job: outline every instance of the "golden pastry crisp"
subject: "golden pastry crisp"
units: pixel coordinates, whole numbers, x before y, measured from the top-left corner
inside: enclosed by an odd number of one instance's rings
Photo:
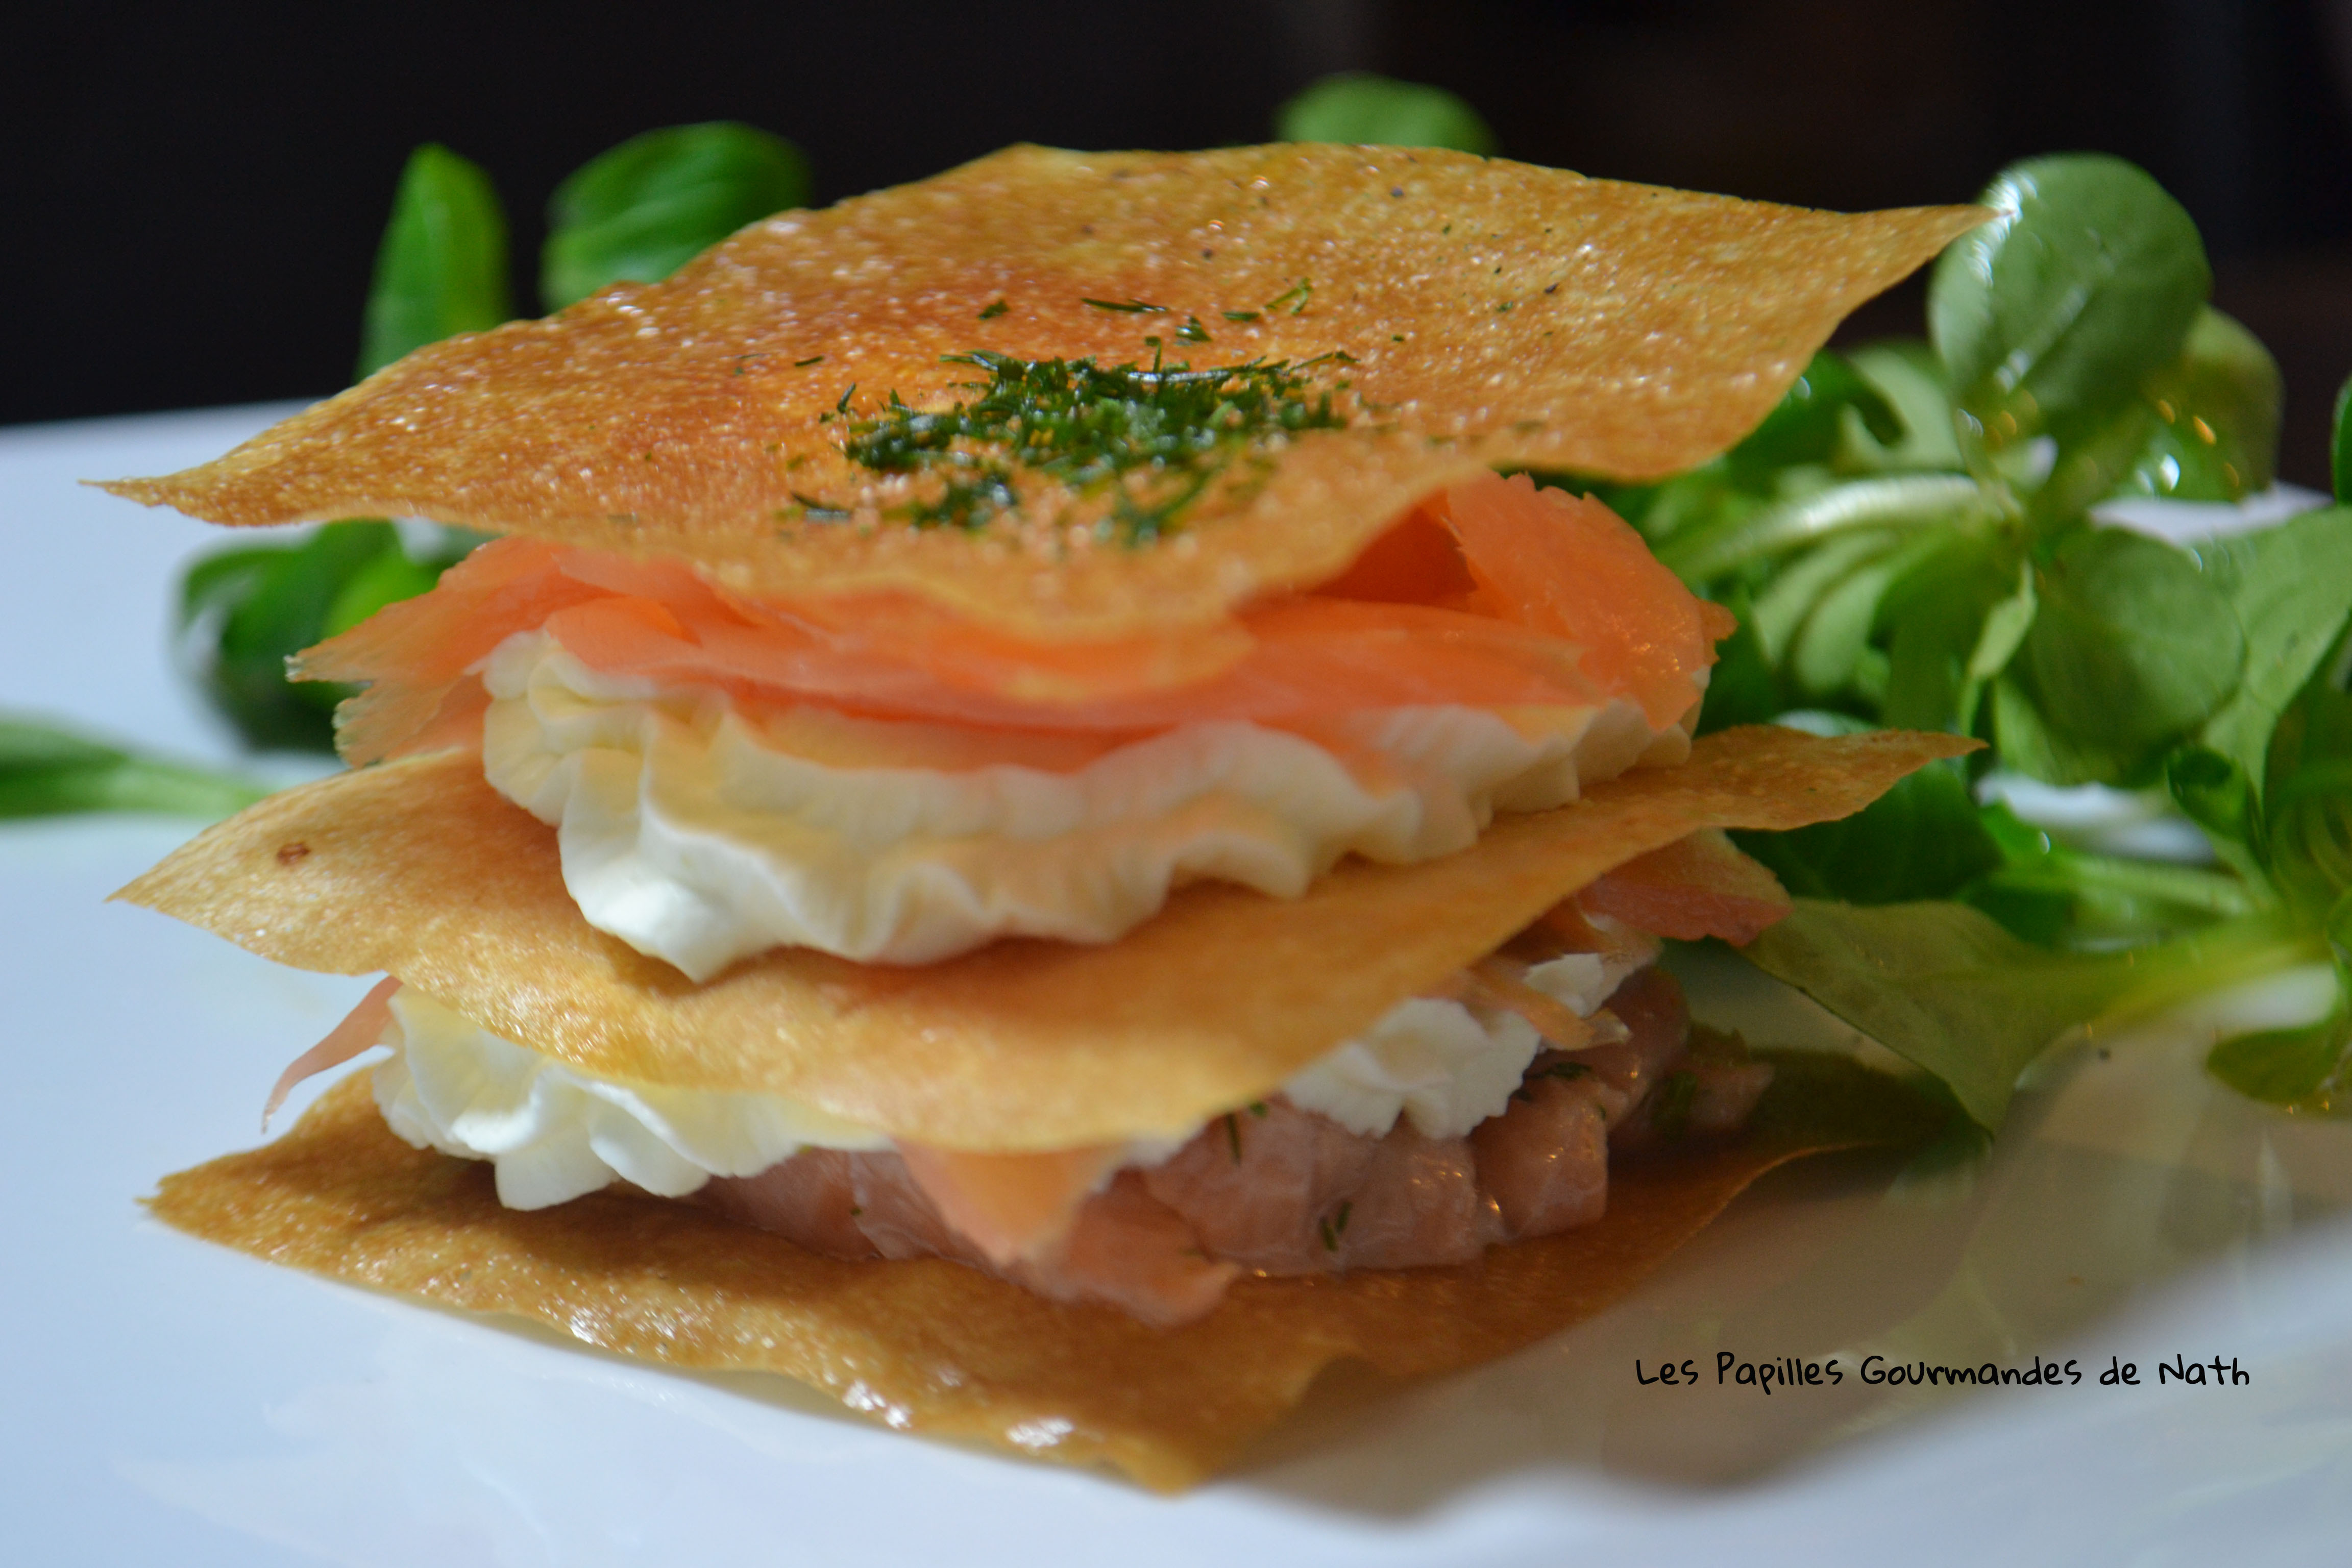
[[[1701,738],[1685,765],[1632,771],[1555,811],[1501,816],[1470,849],[1409,866],[1346,861],[1294,900],[1209,882],[1180,889],[1158,917],[1105,946],[1008,940],[939,963],[910,967],[861,964],[807,949],[773,949],[700,985],[586,924],[563,887],[554,833],[489,789],[473,753],[445,752],[345,773],[280,795],[205,833],[119,895],[300,969],[394,974],[501,1036],[602,1078],[669,1087],[782,1093],[907,1141],[975,1152],[1041,1151],[1177,1134],[1261,1096],[1405,998],[1433,988],[1612,868],[1705,828],[1790,828],[1849,815],[1928,761],[1973,748],[1955,737],[1889,731],[1828,740],[1784,729],[1751,726]]]
[[[1909,1141],[1931,1132],[1936,1119],[1903,1089],[1834,1058],[1777,1055],[1776,1081],[1739,1142],[1612,1167],[1608,1216],[1589,1227],[1495,1249],[1475,1266],[1279,1279],[1243,1279],[1209,1316],[1173,1331],[1150,1328],[1111,1307],[1060,1304],[946,1259],[838,1262],[688,1205],[614,1190],[528,1213],[500,1206],[487,1165],[409,1148],[383,1127],[362,1072],[341,1080],[278,1142],[166,1178],[150,1207],[179,1229],[280,1264],[453,1307],[530,1319],[597,1346],[680,1368],[775,1372],[818,1387],[898,1429],[976,1439],[1029,1456],[1081,1465],[1108,1463],[1151,1489],[1171,1492],[1201,1482],[1299,1401],[1320,1369],[1355,1359],[1393,1376],[1432,1375],[1490,1361],[1600,1311],[1629,1291],[1764,1171],[1806,1152]]]
[[[1035,640],[1092,640],[1210,626],[1243,603],[1329,579],[1421,497],[1502,464],[1646,479],[1710,458],[1761,420],[1842,318],[1990,215],[1974,206],[1838,215],[1637,185],[1440,151],[1283,144],[1192,153],[1087,153],[1017,146],[924,182],[754,224],[656,285],[616,285],[557,314],[431,345],[209,464],[164,479],[116,481],[113,492],[228,524],[270,524],[365,515],[414,516],[617,552],[683,558],[726,588],[774,597],[907,594],[973,622]],[[1344,354],[1349,426],[1290,437],[1246,484],[1218,488],[1185,513],[1181,538],[1143,550],[1096,543],[1091,524],[1108,502],[1043,495],[977,533],[887,521],[905,483],[851,464],[831,419],[846,396],[940,407],[974,373],[943,357],[972,352],[1146,364],[1164,353],[1201,367]],[[810,497],[854,510],[850,522],[815,521]]]

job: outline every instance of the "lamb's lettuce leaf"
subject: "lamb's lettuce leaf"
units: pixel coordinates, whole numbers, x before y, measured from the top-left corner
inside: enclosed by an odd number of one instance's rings
[[[2337,505],[2352,505],[2352,378],[2347,378],[2336,401],[2330,452],[2332,488]]]
[[[358,374],[363,377],[426,344],[457,333],[487,330],[513,318],[505,215],[488,176],[480,167],[436,142],[416,148],[404,170],[388,226],[380,246],[365,310]]]
[[[1495,154],[1498,146],[1491,128],[1466,101],[1444,89],[1358,71],[1324,77],[1282,105],[1276,113],[1276,137],[1285,142],[1318,142],[1445,148],[1484,155]]]
[[[550,202],[550,237],[541,253],[541,292],[546,310],[559,310],[617,280],[655,281],[745,225],[809,202],[812,183],[806,159],[797,147],[779,136],[740,122],[716,121],[666,128],[643,133],[594,158],[563,181]]]
[[[1979,1126],[1998,1130],[2021,1071],[2067,1031],[2105,1016],[2169,1005],[2200,989],[2311,958],[2314,944],[2272,917],[2251,917],[2152,948],[2094,952],[2053,951],[2022,941],[1979,910],[1952,901],[1929,901],[1868,908],[1800,899],[1793,912],[1742,951],[1764,971],[1802,991],[1844,1020],[1939,1079]]]
[[[1936,264],[1929,302],[1929,334],[1952,380],[1967,446],[1995,451],[2048,434],[2063,447],[2083,442],[2138,395],[2143,384],[2179,358],[2212,282],[2201,239],[2187,212],[2144,172],[2119,158],[2079,154],[2029,160],[2002,172],[1979,199],[1998,216],[1956,240]]]
[[[2332,1091],[2341,1080],[2347,1050],[2352,1047],[2352,1010],[2342,1001],[2340,982],[2338,1005],[2324,1018],[2305,1026],[2242,1034],[2219,1042],[2209,1055],[2207,1067],[2216,1078],[2250,1098],[2276,1104],[2318,1110],[2336,1110]]]
[[[2209,542],[2200,548],[2204,574],[2228,602],[2245,639],[2242,680],[2202,728],[2200,744],[2229,760],[2256,793],[2264,788],[2272,735],[2288,705],[2310,682],[2329,650],[2342,641],[2352,620],[2352,507],[2340,505],[2299,514],[2273,527]]]
[[[393,525],[382,520],[353,520],[322,526],[297,543],[237,546],[200,558],[183,577],[178,615],[183,659],[206,699],[250,744],[262,749],[332,749],[331,710],[351,689],[332,683],[289,683],[285,662],[295,654],[357,623],[386,604],[429,589],[443,570],[472,548],[472,537],[451,530],[415,555]]]
[[[2183,550],[2121,529],[2081,529],[2065,539],[2034,574],[2037,612],[2011,668],[2016,694],[2032,709],[2034,755],[2027,770],[2059,784],[2143,782],[2159,768],[2166,754],[2218,711],[2238,689],[2245,658],[2245,635],[2229,595]],[[2013,729],[2000,737],[2014,764],[2025,738]],[[2025,715],[2009,709],[2014,725]]]
[[[262,798],[268,791],[257,783],[217,771],[163,760],[97,741],[75,731],[25,715],[0,714],[0,819],[93,812],[137,812],[212,818],[227,816]]]
[[[2147,379],[2142,399],[2155,415],[2146,444],[2116,487],[2120,490],[2188,500],[2234,502],[2269,487],[2274,475],[2284,392],[2282,374],[2265,346],[2239,322],[2209,307],[2200,311],[2179,360]]]

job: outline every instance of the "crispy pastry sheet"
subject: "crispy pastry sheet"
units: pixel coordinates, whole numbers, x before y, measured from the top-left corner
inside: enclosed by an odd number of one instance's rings
[[[912,1142],[973,1151],[1046,1150],[1178,1134],[1265,1093],[1403,997],[1428,990],[1612,867],[1706,827],[1787,828],[1852,814],[1927,761],[1971,748],[1954,737],[1885,731],[1832,740],[1758,726],[1702,738],[1685,765],[1635,771],[1554,812],[1500,817],[1472,849],[1411,867],[1345,862],[1295,900],[1217,883],[1181,889],[1160,915],[1108,946],[1014,939],[931,966],[891,968],[788,948],[744,961],[702,986],[586,924],[562,885],[555,832],[490,791],[474,754],[453,752],[362,769],[281,794],[209,830],[119,894],[296,967],[346,973],[389,972],[507,1037],[611,1079],[694,1088],[781,1092]]]
[[[1420,496],[1501,463],[1639,479],[1680,470],[1725,448],[1760,419],[1843,317],[1990,215],[1972,206],[1838,215],[1635,185],[1442,151],[1288,144],[1193,153],[1085,153],[1018,146],[927,181],[753,225],[657,285],[618,285],[557,315],[430,346],[203,468],[107,488],[219,522],[253,525],[363,515],[417,516],[626,552],[679,556],[736,591],[789,596],[907,592],[1033,639],[1097,639],[1210,625],[1240,602],[1329,578]],[[1263,484],[1215,491],[1187,513],[1181,538],[1144,549],[1091,544],[1088,526],[1106,501],[1063,510],[1046,494],[1019,519],[975,534],[882,521],[812,521],[800,498],[887,508],[901,493],[845,459],[827,416],[848,391],[940,408],[975,372],[940,358],[971,350],[1150,363],[1149,334],[1196,366],[1345,353],[1360,417],[1345,431],[1307,433],[1277,452]],[[1191,317],[1213,340],[1190,344],[1173,335]]]
[[[362,1072],[344,1079],[278,1142],[165,1178],[150,1206],[167,1223],[195,1236],[328,1277],[469,1310],[531,1319],[596,1346],[683,1368],[776,1372],[811,1384],[899,1429],[977,1439],[1013,1451],[1078,1465],[1109,1463],[1151,1489],[1171,1492],[1200,1482],[1297,1403],[1322,1367],[1352,1357],[1396,1377],[1437,1374],[1494,1359],[1600,1311],[1626,1293],[1765,1170],[1806,1152],[1923,1138],[1938,1119],[1906,1091],[1839,1058],[1780,1055],[1775,1083],[1740,1142],[1622,1164],[1612,1171],[1609,1215],[1591,1228],[1493,1250],[1480,1265],[1307,1279],[1243,1279],[1208,1318],[1171,1331],[1150,1329],[1109,1308],[1057,1304],[947,1260],[842,1262],[688,1205],[614,1189],[545,1210],[520,1213],[499,1205],[488,1165],[411,1149],[384,1129]]]

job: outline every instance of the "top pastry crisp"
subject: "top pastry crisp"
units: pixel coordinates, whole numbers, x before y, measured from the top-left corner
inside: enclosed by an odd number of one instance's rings
[[[1844,316],[1989,215],[1969,206],[1845,216],[1630,184],[1451,152],[1285,144],[1198,153],[1086,153],[1018,146],[928,181],[753,225],[659,284],[616,286],[557,315],[435,344],[201,468],[110,489],[217,522],[263,525],[363,515],[416,516],[609,552],[679,559],[731,591],[793,597],[906,593],[987,626],[1045,641],[1097,640],[1209,626],[1242,605],[1333,578],[1418,500],[1498,466],[1635,479],[1661,477],[1713,457],[1757,425]],[[851,460],[834,418],[846,393],[929,408],[957,395],[976,349],[1030,361],[1088,357],[1104,366],[1148,361],[1155,336],[1169,361],[1325,363],[1324,380],[1349,383],[1345,427],[1300,431],[1265,466],[1201,498],[1166,549],[1100,549],[1096,533],[1110,500],[1025,478],[1021,511],[973,531],[893,524],[889,512],[920,485]],[[812,515],[847,509],[849,526]]]

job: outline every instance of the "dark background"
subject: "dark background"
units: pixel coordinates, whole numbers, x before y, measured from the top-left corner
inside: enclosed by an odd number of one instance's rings
[[[2197,216],[2218,265],[2218,300],[2270,342],[2289,376],[2288,475],[2323,483],[2326,407],[2352,357],[2352,0],[981,0],[595,7],[426,0],[377,6],[106,0],[21,14],[0,42],[0,300],[7,303],[0,424],[325,394],[348,379],[372,258],[400,165],[414,143],[437,138],[488,168],[513,217],[519,300],[529,301],[545,200],[565,172],[635,132],[667,123],[738,117],[793,138],[813,158],[820,201],[920,176],[1016,139],[1082,147],[1186,147],[1265,139],[1280,100],[1329,69],[1367,68],[1451,87],[1486,114],[1508,155],[1587,172],[1840,208],[1968,199],[2003,162],[2032,153],[2095,148],[2131,157],[2154,172]],[[1918,331],[1917,285],[1869,309],[1853,331]]]

